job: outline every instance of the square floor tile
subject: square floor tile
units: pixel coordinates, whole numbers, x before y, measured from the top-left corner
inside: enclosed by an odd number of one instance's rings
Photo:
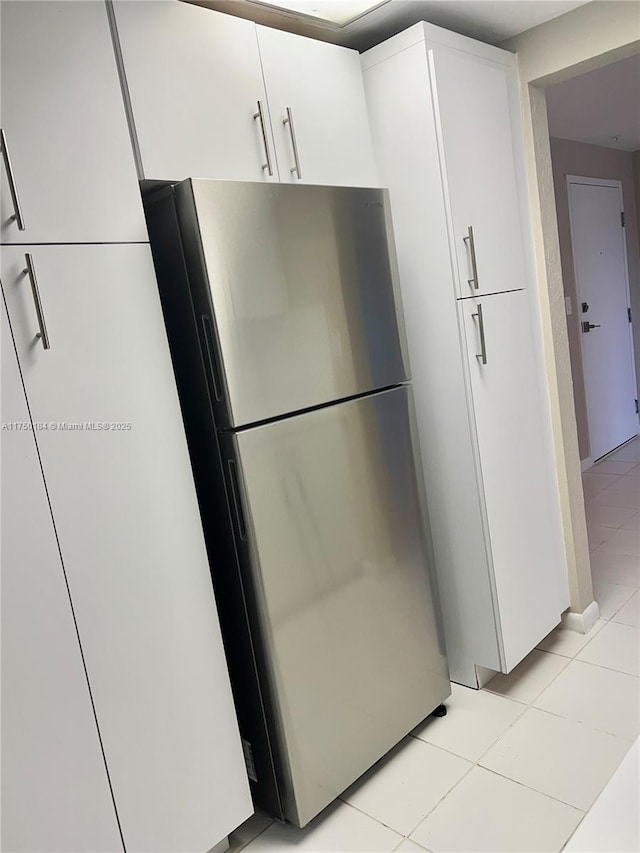
[[[589,548],[592,552],[594,550],[604,543],[618,531],[612,528],[595,524],[589,524],[587,528]]]
[[[588,633],[584,634],[559,627],[555,629],[539,644],[538,648],[548,652],[572,658],[591,640],[606,623],[604,620],[597,620]]]
[[[499,674],[493,677],[483,689],[528,704],[534,700],[539,694],[558,674],[568,663],[567,658],[537,650],[533,650],[509,675]]]
[[[588,473],[601,473],[623,475],[628,473],[638,466],[639,462],[635,460],[629,461],[619,460],[611,458],[598,463],[589,469]]]
[[[600,552],[640,557],[640,530],[628,530],[622,529],[611,532],[607,536],[607,528],[594,528],[595,531],[593,535],[595,541],[602,538],[603,541],[599,543],[600,547]],[[592,539],[590,539],[590,548]]]
[[[302,830],[296,828],[289,824],[282,824],[275,822],[245,848],[246,853],[284,853],[289,850],[302,851],[306,853],[374,853],[390,853],[394,851],[401,839],[399,835],[366,815],[346,804],[340,802],[332,805]]]
[[[379,762],[346,792],[342,795],[342,799],[389,827],[407,836],[471,767],[469,762],[415,738],[409,736],[388,756]]]
[[[568,719],[583,723],[595,729],[626,738],[632,742],[640,732],[640,681],[636,677],[575,660],[571,663],[535,701],[535,707]]]
[[[577,659],[592,663],[632,675],[640,676],[640,629],[615,622],[609,621],[587,646],[578,654]]]
[[[638,510],[621,507],[615,507],[599,506],[592,504],[588,504],[585,509],[588,529],[592,525],[597,525],[614,528],[619,528],[628,521],[639,516]]]
[[[620,610],[612,617],[612,621],[630,626],[640,627],[640,592],[636,592]]]
[[[405,839],[396,849],[395,853],[424,853],[426,848],[421,846],[409,839]]]
[[[593,576],[603,581],[636,588],[640,587],[640,559],[627,555],[620,555],[608,553],[599,549],[591,553],[590,559]]]
[[[620,507],[640,510],[640,493],[635,489],[625,488],[617,484],[603,491],[599,491],[594,495],[586,497],[591,504],[597,506]]]
[[[632,587],[623,586],[602,581],[599,577],[593,577],[593,584],[594,598],[599,606],[601,619],[608,620],[612,618],[625,603],[629,600],[636,590]]]
[[[453,683],[451,697],[446,701],[447,715],[441,718],[430,718],[413,732],[413,736],[447,750],[475,762],[489,747],[515,720],[523,711],[522,704],[484,690],[476,690]]]
[[[595,468],[584,473],[582,477],[585,494],[598,492],[608,488],[615,484],[619,480],[619,475],[596,472]]]
[[[617,450],[608,457],[606,458],[610,459],[628,461],[635,461],[640,462],[640,442],[636,439],[631,441]]]
[[[482,766],[580,809],[586,810],[596,798],[619,764],[629,747],[628,740],[593,729],[583,724],[565,719],[534,708],[529,708],[479,762]]]
[[[637,853],[640,849],[640,822],[638,814],[640,799],[640,741],[636,742],[619,767],[564,849],[568,853],[602,853],[607,850],[613,853]]]
[[[628,518],[622,523],[621,528],[627,530],[636,530],[640,529],[640,513],[635,514],[635,515]]]
[[[524,851],[535,853],[560,850],[583,816],[581,811],[476,766],[471,772],[412,834],[413,838],[435,853],[470,851],[483,851],[513,853]]]

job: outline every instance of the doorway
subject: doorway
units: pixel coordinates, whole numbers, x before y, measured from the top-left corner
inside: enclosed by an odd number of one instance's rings
[[[590,457],[595,462],[636,435],[638,431],[638,407],[631,326],[632,318],[624,228],[624,206],[621,182],[568,175],[567,180],[571,241],[577,300],[576,308],[584,382]]]

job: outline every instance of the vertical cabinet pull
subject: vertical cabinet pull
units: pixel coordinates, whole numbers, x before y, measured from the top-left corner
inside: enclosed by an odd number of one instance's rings
[[[478,308],[477,312],[471,315],[473,318],[477,317],[479,328],[481,352],[475,356],[483,365],[487,365],[487,356],[485,334],[482,309],[482,305],[478,304],[477,308]]]
[[[300,181],[302,179],[300,163],[295,133],[292,110],[290,107],[286,107],[287,118],[283,119],[283,125],[289,125],[289,130],[293,152],[295,165],[289,170],[293,175],[294,171]]]
[[[24,231],[25,227],[18,196],[7,144],[6,137],[4,130],[0,128],[0,146],[7,176],[8,184],[14,210],[13,218],[16,222],[19,231]]]
[[[29,253],[25,253],[26,269],[22,272],[29,277],[39,328],[39,333],[35,336],[41,339],[44,350],[50,349],[50,343],[48,335],[41,301],[35,271],[32,255]]]
[[[469,285],[473,285],[474,289],[479,289],[479,285],[477,267],[477,263],[473,230],[473,226],[468,226],[468,235],[462,238],[464,242],[468,242],[470,251],[472,271],[472,278],[467,280]]]
[[[257,104],[258,111],[252,115],[254,120],[259,119],[266,160],[266,162],[261,165],[262,170],[266,170],[269,176],[273,176],[273,170],[271,156],[269,148],[262,102],[258,99]]]

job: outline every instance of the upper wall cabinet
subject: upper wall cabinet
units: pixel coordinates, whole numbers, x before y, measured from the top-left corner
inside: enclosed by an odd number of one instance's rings
[[[257,26],[258,41],[269,105],[281,181],[341,185],[374,186],[378,183],[370,133],[359,56],[355,51],[263,26]]]
[[[513,128],[519,126],[519,108],[515,67],[442,44],[427,43],[432,89],[437,108],[436,122],[440,145],[440,156],[450,209],[459,277],[459,297],[479,296],[524,288],[527,283],[527,276],[519,195],[526,196],[516,165],[518,140]]]
[[[188,177],[256,181],[277,181],[353,185],[377,185],[377,181],[359,58],[357,52],[264,27],[257,27],[253,22],[179,1],[117,0],[112,4],[118,53],[129,110],[133,141],[140,179],[182,180]]]
[[[113,3],[115,24],[132,117],[132,128],[140,178],[176,180],[192,177],[250,180],[277,179],[262,73],[253,22],[181,2],[122,0]]]
[[[0,3],[1,33],[2,170],[0,209],[0,236],[3,243],[107,242],[148,240],[137,181],[105,6],[95,2],[27,2],[4,0]]]

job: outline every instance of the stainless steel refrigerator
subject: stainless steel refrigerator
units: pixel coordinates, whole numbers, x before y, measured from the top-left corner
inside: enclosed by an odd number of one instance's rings
[[[158,191],[145,202],[151,241],[189,444],[248,769],[256,804],[302,827],[435,709],[451,692],[430,567],[431,559],[401,311],[387,194],[386,190],[192,180]]]

